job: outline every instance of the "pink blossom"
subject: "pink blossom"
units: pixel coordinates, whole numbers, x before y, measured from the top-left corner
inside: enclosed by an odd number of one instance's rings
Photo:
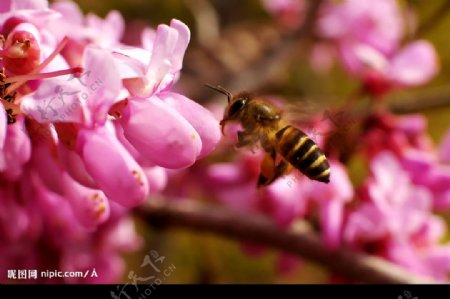
[[[394,153],[412,181],[416,185],[425,187],[432,195],[434,208],[442,210],[448,208],[450,204],[450,194],[448,191],[448,182],[450,182],[450,169],[440,158],[438,154],[439,149],[435,149],[431,140],[426,131],[427,127],[426,119],[420,115],[409,115],[399,117],[387,114],[372,115],[373,116],[366,120],[366,132],[364,132],[362,140],[364,145],[362,149],[368,156],[371,159],[382,151],[388,150]]]
[[[255,211],[257,198],[256,183],[261,155],[258,153],[256,154],[245,154],[233,163],[217,163],[209,166],[205,171],[204,178],[200,181],[204,183],[204,187],[208,186],[208,190],[215,195],[216,199],[232,209],[245,213],[250,213]]]
[[[344,44],[349,42],[371,46],[382,53],[390,53],[397,48],[405,30],[402,22],[402,18],[400,8],[396,0],[383,0],[374,2],[369,0],[346,0],[338,2],[327,1],[323,8],[319,21],[319,25],[318,29],[321,35],[327,38],[339,41]]]
[[[0,153],[0,173],[2,173],[2,178],[10,180],[16,180],[21,176],[24,164],[30,159],[31,153],[31,145],[30,140],[25,131],[24,118],[19,118],[14,125],[7,125],[3,150]],[[5,122],[2,126],[6,126]]]
[[[220,137],[220,131],[217,121],[210,112],[186,97],[170,91],[171,86],[177,79],[182,66],[183,56],[190,38],[189,29],[181,22],[173,20],[170,26],[163,25],[159,26],[155,34],[148,34],[149,30],[143,32],[144,43],[149,51],[143,51],[139,49],[125,50],[117,49],[115,56],[120,69],[125,87],[133,95],[127,99],[127,105],[119,110],[120,115],[119,122],[123,129],[123,136],[139,154],[146,157],[157,165],[168,168],[184,168],[192,165],[196,160],[201,158],[213,150]],[[164,122],[164,127],[160,124]]]
[[[430,136],[426,133],[427,121],[421,114],[413,114],[402,116],[397,116],[387,113],[377,113],[368,117],[365,121],[366,129],[362,136],[361,143],[364,144],[363,151],[369,158],[384,150],[389,150],[401,156],[407,151],[411,149],[422,151],[430,151],[433,146]]]
[[[287,227],[295,220],[293,219],[304,217],[307,211],[308,201],[308,194],[303,191],[308,187],[308,181],[301,179],[302,180],[295,179],[295,173],[282,179],[277,180],[267,187],[267,190],[260,196],[258,205],[262,211],[272,217],[280,227]],[[290,184],[290,180],[297,180],[299,181]]]
[[[140,202],[144,201],[149,191],[148,182],[145,174],[143,170],[121,144],[116,138],[113,131],[106,127],[93,130],[81,130],[78,134],[78,139],[76,147],[85,164],[87,172],[90,174],[97,184],[105,193],[110,199],[118,202],[126,206],[135,206]],[[112,171],[116,175],[111,175]]]
[[[367,180],[362,193],[364,200],[354,211],[350,211],[344,231],[344,238],[346,242],[362,249],[387,258],[419,274],[427,275],[440,280],[446,279],[446,274],[450,270],[448,261],[442,264],[436,269],[436,265],[429,262],[435,252],[441,252],[445,247],[439,243],[445,232],[444,225],[441,219],[436,216],[432,215],[432,198],[430,193],[426,188],[415,185],[411,181],[407,173],[392,153],[386,152],[381,152],[371,161],[371,177]],[[446,259],[450,260],[447,255]]]
[[[303,23],[306,5],[307,3],[303,0],[262,0],[262,4],[267,11],[276,17],[278,22],[283,26],[289,28],[294,29],[298,27]]]
[[[309,182],[310,198],[316,201],[318,205],[321,231],[321,235],[325,244],[332,249],[336,249],[340,244],[342,238],[342,234],[344,219],[345,205],[353,198],[354,192],[353,187],[346,170],[344,166],[337,161],[331,160],[330,165],[331,172],[330,183],[326,184],[322,184],[314,181]]]
[[[362,79],[364,90],[376,96],[379,96],[394,88],[409,87],[421,85],[429,81],[437,74],[439,67],[437,55],[434,48],[429,42],[422,40],[412,41],[411,43],[402,45],[401,40],[404,34],[406,24],[396,0],[371,1],[367,0],[360,1],[352,0],[347,0],[339,3],[327,3],[323,9],[319,22],[319,34],[334,43],[343,65],[349,72]]]
[[[380,152],[371,162],[372,177],[366,186],[366,201],[353,213],[350,216],[346,230],[346,237],[347,241],[357,242],[359,238],[369,239],[374,238],[380,238],[384,236],[390,236],[394,238],[406,238],[420,228],[428,218],[431,207],[431,195],[423,188],[414,186],[411,182],[407,174],[401,167],[395,156],[388,152]]]
[[[199,155],[202,147],[202,142],[197,132],[190,123],[160,98],[154,96],[146,100],[138,99],[131,99],[120,121],[120,123],[124,130],[124,136],[139,152],[153,161],[157,165],[168,168],[180,168],[191,166]]]
[[[151,40],[145,44],[152,43],[150,57],[147,61],[147,55],[141,52],[129,52],[130,54],[139,56],[134,56],[117,55],[118,59],[127,61],[131,67],[134,59],[136,67],[133,69],[123,70],[122,75],[125,85],[130,91],[134,95],[141,97],[148,97],[156,93],[169,89],[177,77],[182,67],[182,62],[184,54],[190,39],[190,32],[188,27],[178,20],[172,20],[170,26],[164,25],[158,26],[155,36],[148,36]]]
[[[447,130],[447,131],[442,140],[440,145],[439,154],[438,152],[439,157],[442,161],[446,163],[450,163],[450,130]]]
[[[390,89],[394,87],[411,87],[421,85],[429,81],[437,74],[439,67],[437,55],[432,45],[428,41],[420,40],[411,43],[396,51],[389,54],[384,54],[369,45],[354,43],[348,43],[341,45],[340,52],[343,62],[347,69],[352,73],[363,79],[366,88],[375,95],[382,94]]]
[[[450,206],[450,191],[449,187],[450,179],[450,166],[443,163],[439,159],[433,152],[426,152],[414,150],[410,150],[401,157],[402,165],[408,172],[413,182],[418,185],[427,188],[433,197],[433,207],[439,210],[447,210]]]
[[[119,45],[123,35],[125,27],[124,19],[118,11],[110,11],[103,19],[94,14],[90,13],[84,17],[79,7],[73,1],[58,1],[51,4],[50,8],[61,15],[61,17],[51,19],[46,28],[59,39],[62,39],[69,32],[71,32],[70,37],[73,41],[76,41],[85,45],[92,44],[105,48]]]

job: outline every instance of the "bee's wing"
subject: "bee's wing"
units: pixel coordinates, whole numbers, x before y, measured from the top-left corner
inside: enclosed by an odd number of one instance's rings
[[[286,103],[282,109],[284,118],[287,122],[295,124],[302,124],[307,123],[313,119],[319,117],[323,114],[326,109],[326,105],[322,101],[316,100],[309,98],[300,98],[293,101]]]

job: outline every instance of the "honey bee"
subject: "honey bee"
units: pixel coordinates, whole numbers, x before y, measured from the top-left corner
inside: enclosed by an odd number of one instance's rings
[[[228,100],[228,104],[225,110],[223,118],[220,122],[223,135],[225,126],[229,122],[236,122],[240,123],[243,130],[237,132],[238,141],[235,145],[236,148],[261,146],[264,151],[265,155],[261,163],[261,167],[259,177],[257,183],[257,187],[267,186],[280,177],[290,172],[295,168],[312,180],[316,180],[324,183],[328,183],[330,178],[330,168],[329,163],[326,157],[321,151],[316,143],[301,130],[286,122],[280,110],[268,102],[262,99],[254,97],[249,93],[244,91],[233,96],[230,92],[220,86],[215,86],[206,84],[206,86],[227,96]]]

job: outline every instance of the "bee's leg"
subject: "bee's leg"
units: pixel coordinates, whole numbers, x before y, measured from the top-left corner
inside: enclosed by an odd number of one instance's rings
[[[275,159],[276,155],[274,151],[270,151],[272,152],[266,154],[263,158],[260,168],[260,172],[257,183],[257,187],[265,186],[269,184],[273,181],[273,177],[275,176]]]
[[[278,178],[286,173],[291,170],[291,166],[286,160],[282,159],[276,164],[276,152],[271,153],[266,155],[263,159],[261,166],[261,170],[260,174],[258,178],[257,187],[266,186],[270,184]]]

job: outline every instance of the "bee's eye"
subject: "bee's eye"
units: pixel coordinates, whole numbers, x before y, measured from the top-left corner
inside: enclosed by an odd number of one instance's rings
[[[241,99],[237,99],[230,107],[228,113],[229,116],[233,116],[239,113],[240,110],[244,107],[246,103],[246,99],[242,98]]]

